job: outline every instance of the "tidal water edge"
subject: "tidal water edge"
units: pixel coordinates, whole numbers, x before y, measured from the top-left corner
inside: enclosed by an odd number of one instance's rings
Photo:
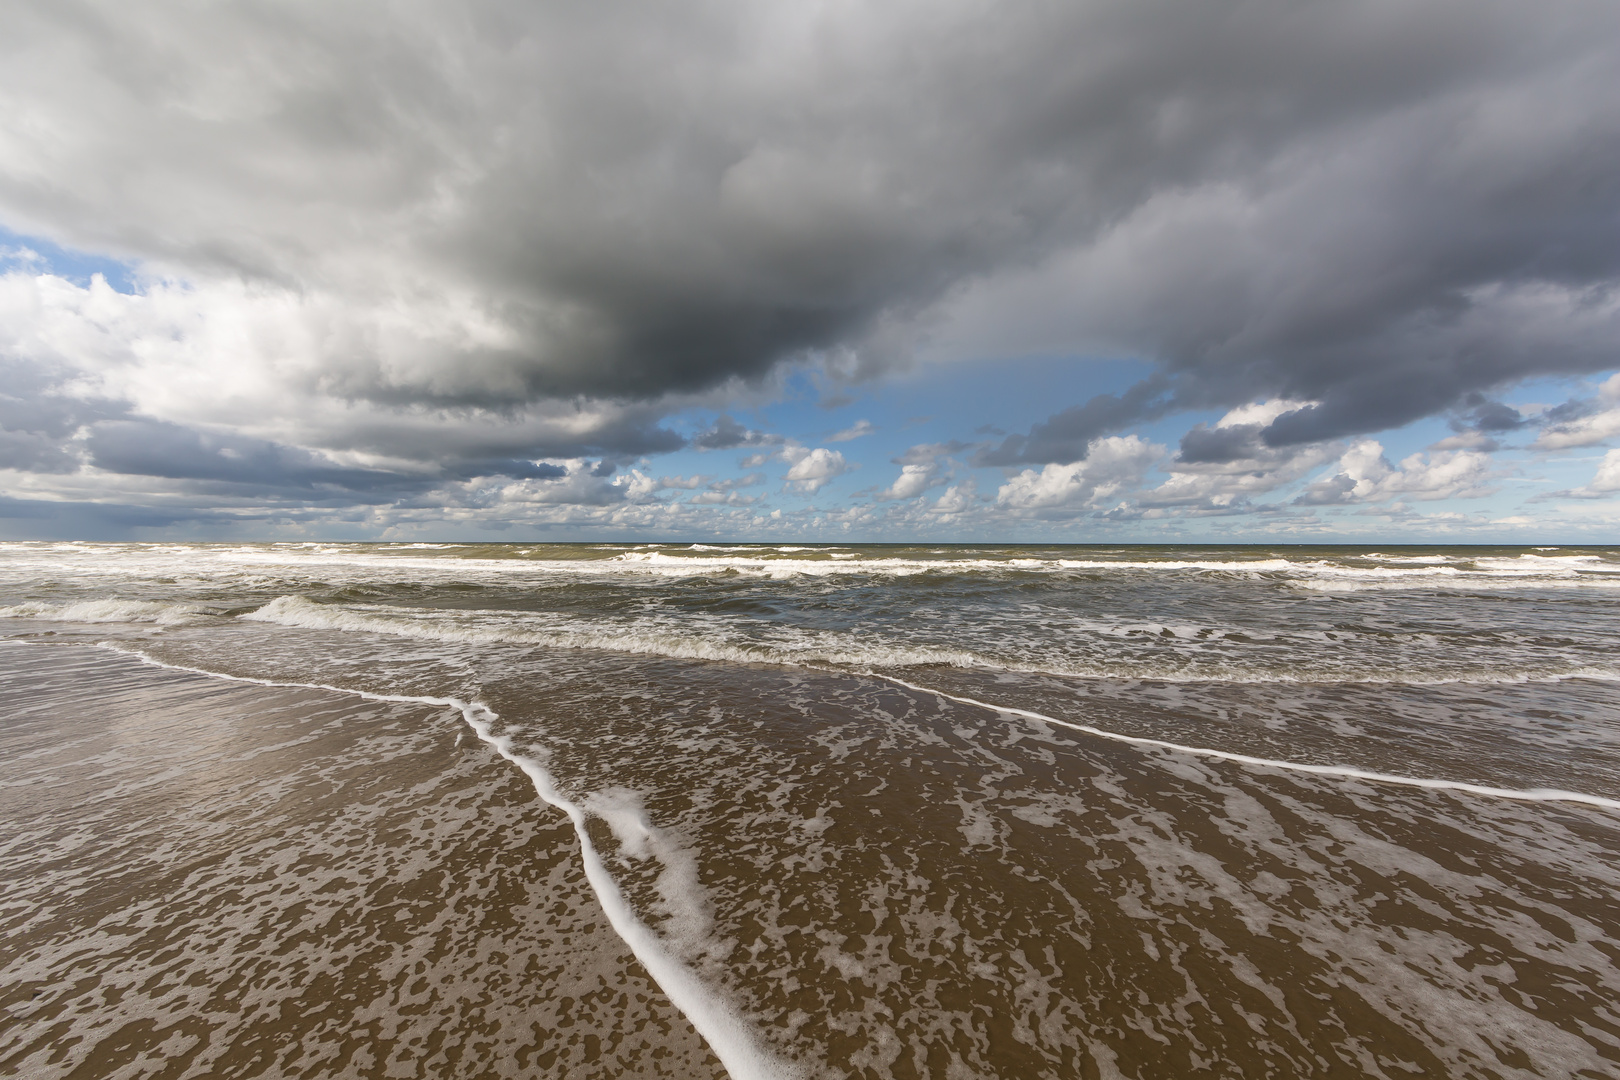
[[[1608,1077],[1620,1070],[1620,557],[1609,549],[937,547],[686,545],[0,544],[0,972],[0,1071],[38,1077],[387,1076]]]

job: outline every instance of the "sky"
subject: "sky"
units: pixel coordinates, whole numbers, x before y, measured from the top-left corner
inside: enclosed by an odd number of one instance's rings
[[[1612,543],[1620,520],[1620,21],[1612,0],[996,0],[598,2],[199,0],[0,0],[0,519],[0,539],[202,539]]]

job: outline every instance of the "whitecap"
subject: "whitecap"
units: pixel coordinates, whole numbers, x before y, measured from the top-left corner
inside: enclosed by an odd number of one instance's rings
[[[148,623],[171,626],[188,625],[210,617],[213,613],[197,605],[109,599],[62,603],[30,602],[0,608],[0,618],[31,619],[56,622],[101,623]]]

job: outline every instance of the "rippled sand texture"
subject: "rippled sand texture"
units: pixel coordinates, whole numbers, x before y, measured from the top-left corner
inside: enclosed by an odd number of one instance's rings
[[[0,1041],[0,1074],[30,1077],[415,1076],[717,1077],[719,1064],[609,929],[580,872],[574,832],[560,815],[537,803],[531,784],[468,734],[458,714],[309,691],[258,688],[158,669],[104,651],[0,647]]]

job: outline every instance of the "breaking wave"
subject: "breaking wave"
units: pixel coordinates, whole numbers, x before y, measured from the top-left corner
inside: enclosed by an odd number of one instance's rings
[[[750,641],[718,637],[719,627],[704,635],[676,625],[663,630],[608,624],[538,627],[526,624],[534,618],[506,612],[438,612],[416,609],[359,611],[291,595],[275,599],[242,619],[305,629],[382,634],[439,641],[481,644],[523,644],[562,649],[585,649],[695,660],[868,671],[902,668],[940,667],[1053,675],[1063,677],[1197,683],[1248,683],[1437,685],[1455,683],[1510,684],[1578,678],[1620,680],[1620,670],[1577,664],[1505,667],[1481,665],[1451,669],[1387,668],[1329,669],[1316,662],[1267,667],[1222,661],[1176,663],[1117,660],[1081,663],[999,656],[973,650],[894,645],[873,635],[828,631],[797,631],[776,641]]]
[[[189,625],[211,617],[212,613],[198,605],[105,599],[56,604],[41,602],[29,602],[0,608],[0,618],[15,618],[57,622],[98,623],[149,623],[168,626]]]

